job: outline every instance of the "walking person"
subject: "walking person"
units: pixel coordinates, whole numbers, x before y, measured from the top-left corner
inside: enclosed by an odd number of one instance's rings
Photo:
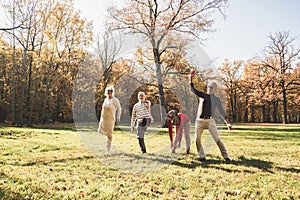
[[[172,110],[168,112],[167,117],[167,124],[169,132],[169,137],[170,137],[172,153],[175,153],[176,149],[176,148],[180,148],[183,134],[184,131],[186,145],[186,149],[185,153],[187,156],[190,152],[190,144],[191,146],[190,133],[191,121],[189,116],[185,114],[181,113],[179,113],[175,110]],[[174,142],[173,140],[173,125],[175,125],[176,130],[176,134]]]
[[[153,120],[150,110],[151,106],[151,102],[147,100],[146,101],[146,96],[144,92],[140,91],[138,94],[138,100],[139,100],[133,107],[132,115],[131,120],[131,131],[132,133],[135,127],[137,132],[137,137],[142,154],[143,153],[147,153],[144,137],[146,131],[150,124]]]
[[[199,156],[200,161],[206,161],[205,155],[201,141],[202,134],[204,129],[208,129],[214,140],[218,146],[223,157],[226,163],[230,163],[231,161],[225,146],[221,140],[214,118],[216,107],[218,110],[227,126],[230,131],[232,128],[227,118],[224,110],[221,103],[220,99],[214,95],[218,85],[214,82],[209,82],[207,86],[207,93],[199,91],[194,87],[193,78],[195,74],[195,71],[191,71],[189,76],[190,82],[190,87],[192,92],[199,97],[200,97],[196,121],[195,124],[195,137],[196,145]]]
[[[120,121],[121,113],[121,106],[119,100],[114,96],[115,92],[115,88],[112,86],[108,86],[105,90],[105,94],[104,94],[106,97],[102,105],[101,115],[99,123],[98,132],[106,136],[107,136],[106,150],[106,154],[109,154],[110,152],[112,141],[113,136],[113,132],[116,120],[119,122]]]

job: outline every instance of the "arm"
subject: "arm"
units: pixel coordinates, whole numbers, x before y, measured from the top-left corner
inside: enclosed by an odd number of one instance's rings
[[[225,112],[223,108],[220,99],[217,104],[217,107],[220,113],[223,120],[227,127],[229,131],[232,131],[233,129],[232,125],[230,123],[229,119],[227,117]]]
[[[200,97],[204,98],[206,94],[203,92],[199,91],[196,89],[195,89],[193,81],[193,79],[195,75],[195,71],[191,71],[189,75],[190,87],[192,92],[196,95]]]
[[[151,111],[151,101],[147,100],[145,100],[145,103],[149,112]]]
[[[150,119],[151,119],[151,123],[155,122],[154,121],[154,120],[151,113],[151,101],[147,100],[145,102],[148,112]]]
[[[131,122],[131,131],[132,133],[134,129],[134,125],[136,120],[136,105],[134,105],[132,113]]]
[[[174,145],[173,142],[173,136],[172,123],[170,119],[167,119],[168,128],[170,141],[171,145],[170,143],[170,148],[172,149]]]
[[[167,119],[168,129],[169,133],[169,137],[172,144],[173,141],[173,135],[172,124],[170,119]]]
[[[233,130],[233,126],[231,125],[229,120],[227,119],[229,118],[224,118],[222,115],[222,118],[227,127],[229,131],[232,131]]]
[[[116,103],[117,113],[117,121],[120,122],[121,114],[122,112],[120,103],[118,99],[116,99]]]

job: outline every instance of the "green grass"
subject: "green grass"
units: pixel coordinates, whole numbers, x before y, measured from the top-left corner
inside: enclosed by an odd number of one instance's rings
[[[112,153],[109,157],[104,154],[105,138],[95,132],[94,128],[86,127],[79,132],[72,128],[22,128],[0,127],[0,147],[1,151],[0,164],[0,199],[100,199],[241,199],[300,199],[300,126],[270,126],[236,125],[233,134],[223,129],[221,133],[223,141],[233,161],[231,164],[225,164],[215,144],[206,131],[204,137],[205,149],[208,154],[207,161],[203,163],[199,162],[194,142],[192,145],[191,155],[184,156],[184,142],[176,154],[170,154],[168,134],[165,129],[150,128],[145,139],[148,154],[140,154],[137,140],[134,134],[128,132],[129,127],[120,126],[114,133]]]

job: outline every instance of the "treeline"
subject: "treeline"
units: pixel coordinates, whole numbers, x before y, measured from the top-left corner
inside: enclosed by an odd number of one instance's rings
[[[295,65],[285,65],[283,61],[286,57],[274,57],[255,58],[245,61],[231,62],[227,61],[219,68],[228,100],[227,108],[227,112],[233,121],[238,122],[243,122],[294,123],[300,123],[300,75],[299,71],[300,67],[299,63]]]
[[[20,124],[47,123],[54,120],[58,120],[67,122],[72,121],[71,98],[73,83],[79,67],[85,57],[86,52],[85,48],[92,42],[92,28],[91,23],[80,17],[79,11],[75,11],[72,1],[59,1],[55,0],[45,1],[29,0],[27,1],[3,1],[1,5],[5,11],[9,22],[6,28],[2,28],[2,32],[0,40],[0,66],[0,93],[1,97],[0,102],[0,110],[1,114],[0,121],[8,121],[14,124]]]
[[[123,108],[122,121],[129,122],[132,105],[137,101],[136,95],[139,90],[144,90],[153,104],[153,115],[158,122],[162,113],[172,109],[177,109],[190,115],[194,119],[197,107],[197,99],[190,91],[187,76],[190,68],[195,68],[198,73],[196,84],[199,90],[206,90],[206,81],[210,79],[216,79],[221,83],[218,91],[228,115],[233,122],[250,122],[299,123],[300,117],[300,49],[294,46],[295,39],[287,32],[277,32],[269,36],[269,45],[264,49],[265,55],[244,61],[231,61],[225,60],[216,73],[209,69],[202,69],[197,66],[191,66],[187,60],[184,47],[168,49],[161,53],[160,62],[162,87],[157,82],[158,77],[153,65],[154,60],[149,53],[142,49],[137,49],[131,58],[117,59],[117,54],[123,42],[116,43],[116,37],[110,38],[113,32],[107,31],[102,38],[95,39],[98,44],[95,52],[91,53],[86,50],[94,41],[92,31],[92,23],[80,16],[80,12],[75,10],[72,1],[67,0],[61,1],[53,0],[49,1],[27,0],[3,4],[8,16],[11,21],[11,25],[1,29],[0,42],[0,122],[12,123],[17,125],[24,124],[32,125],[50,123],[55,121],[64,122],[74,122],[74,115],[78,116],[77,120],[87,122],[99,117],[104,97],[103,93],[106,86],[113,84],[116,88],[116,95],[120,101]],[[161,88],[163,88],[165,107],[161,106]]]

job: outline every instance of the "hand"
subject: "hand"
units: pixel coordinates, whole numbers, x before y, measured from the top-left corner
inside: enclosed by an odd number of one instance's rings
[[[229,123],[228,122],[227,127],[230,132],[233,131],[233,126]]]
[[[189,78],[190,83],[193,83],[193,78],[195,75],[195,70],[192,69],[189,74],[188,76]]]
[[[192,78],[195,74],[197,72],[193,69],[191,69],[190,74],[190,75]]]

